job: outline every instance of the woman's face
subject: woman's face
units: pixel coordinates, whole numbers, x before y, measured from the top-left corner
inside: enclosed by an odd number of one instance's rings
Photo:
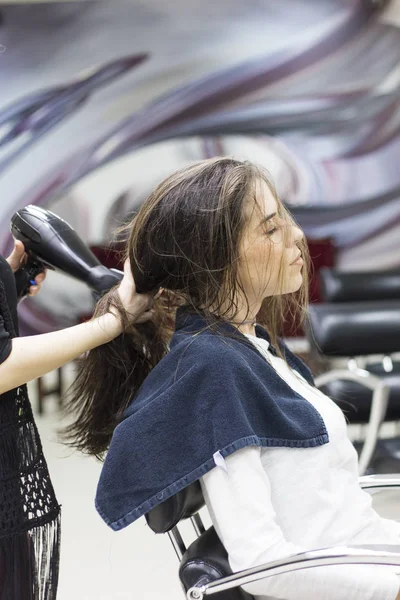
[[[238,276],[250,305],[261,303],[265,297],[296,292],[302,284],[302,267],[303,263],[298,245],[303,236],[303,232],[289,221],[268,186],[263,180],[258,180],[255,191],[255,197],[248,200],[245,209],[248,221],[242,236],[238,269]]]

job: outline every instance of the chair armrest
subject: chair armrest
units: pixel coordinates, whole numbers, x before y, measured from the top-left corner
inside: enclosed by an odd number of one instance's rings
[[[334,380],[347,380],[354,381],[368,388],[373,392],[369,420],[366,437],[359,459],[359,467],[360,475],[364,474],[372,458],[376,445],[381,425],[384,420],[386,414],[390,390],[388,386],[383,380],[363,369],[354,366],[351,370],[345,369],[336,369],[322,374],[315,379],[315,384],[318,388]]]
[[[277,575],[307,568],[322,566],[352,564],[364,564],[400,566],[400,546],[386,545],[359,545],[350,547],[345,546],[314,550],[293,555],[255,567],[237,572],[231,575],[206,583],[199,583],[187,590],[187,600],[203,600],[203,597]],[[394,553],[393,548],[399,550]]]
[[[359,483],[361,488],[366,490],[376,488],[385,488],[400,487],[400,474],[377,474],[373,475],[364,476],[359,478]]]

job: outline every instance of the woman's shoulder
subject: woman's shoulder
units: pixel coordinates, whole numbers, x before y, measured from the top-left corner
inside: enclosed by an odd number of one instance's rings
[[[264,359],[261,358],[252,344],[243,336],[238,337],[204,331],[193,335],[175,333],[171,341],[171,349],[167,357],[171,361],[176,361],[184,367],[195,366],[196,370],[202,370],[206,369],[210,371],[231,370],[252,370],[257,362],[257,357],[261,359],[264,367],[269,366]]]
[[[238,377],[252,377],[256,375],[270,382],[272,372],[276,372],[271,363],[262,356],[257,348],[249,339],[242,335],[234,336],[215,334],[208,331],[199,333],[192,335],[182,334],[184,335],[175,334],[171,342],[170,360],[176,363],[181,372],[185,372],[190,368],[195,372],[202,372],[209,374],[229,373]],[[303,361],[288,348],[283,339],[279,339],[279,343],[283,356],[290,367],[298,371],[309,383],[313,385],[313,377],[311,371]]]
[[[126,413],[125,417],[138,412],[157,398],[176,394],[189,389],[192,396],[210,389],[225,382],[225,386],[230,389],[234,388],[237,377],[243,380],[243,366],[240,361],[240,357],[231,340],[227,339],[219,339],[223,336],[183,335],[178,336],[174,334],[170,346],[170,350],[152,369],[142,384]],[[246,372],[245,378],[250,380],[250,374]]]

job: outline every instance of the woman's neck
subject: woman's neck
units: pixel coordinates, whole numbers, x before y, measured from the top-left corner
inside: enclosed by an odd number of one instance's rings
[[[261,308],[261,302],[257,302],[251,303],[246,300],[246,301],[240,303],[240,305],[230,317],[228,309],[227,311],[223,305],[219,307],[219,310],[216,310],[211,307],[207,310],[215,314],[223,314],[226,320],[237,328],[241,333],[246,334],[255,335],[256,316]]]
[[[248,305],[247,303],[237,311],[232,318],[228,318],[229,322],[237,328],[241,333],[246,334],[255,335],[256,315],[258,314],[261,305],[257,303],[257,305]]]

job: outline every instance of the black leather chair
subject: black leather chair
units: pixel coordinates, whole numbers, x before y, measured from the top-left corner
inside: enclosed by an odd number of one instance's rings
[[[345,272],[335,269],[326,267],[322,267],[319,272],[320,294],[323,302],[330,303],[334,303],[395,300],[400,300],[400,270],[386,271],[354,272]]]
[[[181,562],[179,576],[183,586],[186,591],[200,583],[207,583],[232,574],[229,564],[227,554],[213,527],[206,531],[198,512],[205,505],[200,483],[197,481],[166,501],[156,507],[145,516],[149,527],[156,533],[168,533],[178,558]],[[177,526],[184,519],[191,519],[198,537],[187,549]],[[216,595],[216,600],[250,600],[254,598],[239,587],[228,592],[223,592]]]
[[[329,303],[311,306],[309,310],[309,322],[306,330],[312,353],[318,353],[328,359],[339,358],[348,359],[347,368],[330,370],[316,378],[316,384],[341,407],[350,423],[369,423],[366,439],[360,458],[360,472],[365,472],[371,460],[376,444],[380,426],[383,420],[400,420],[400,364],[393,361],[390,355],[400,351],[400,300],[397,301],[348,303],[338,304]],[[370,363],[368,359],[372,355],[381,355],[381,360]]]
[[[204,505],[200,482],[195,482],[182,491],[151,510],[145,517],[149,526],[155,533],[168,533],[180,562],[179,575],[184,591],[189,600],[202,600],[204,596],[212,595],[217,600],[251,600],[255,598],[243,590],[240,586],[246,583],[295,570],[332,564],[373,564],[400,565],[400,546],[393,552],[393,546],[366,546],[331,548],[311,551],[295,555],[238,573],[233,574],[230,568],[227,554],[213,527],[205,530],[198,512]],[[363,488],[376,490],[400,486],[400,477],[396,475],[389,475],[382,479],[375,477],[365,477],[360,479],[360,484]],[[185,519],[191,519],[197,536],[187,549],[179,531],[179,523]]]

